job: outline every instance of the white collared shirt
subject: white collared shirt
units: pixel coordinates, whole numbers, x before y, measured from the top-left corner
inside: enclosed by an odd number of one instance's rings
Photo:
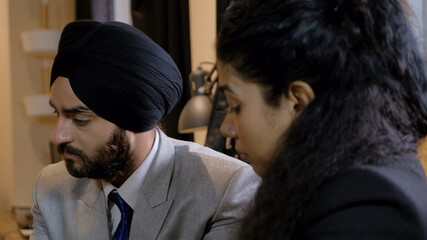
[[[156,130],[155,140],[153,146],[148,155],[145,159],[132,174],[117,190],[120,195],[127,204],[133,209],[134,209],[139,195],[142,189],[142,185],[155,156],[157,152],[159,144],[159,135],[157,127]],[[110,226],[112,236],[113,235],[121,219],[121,214],[119,208],[115,204],[108,200],[108,195],[112,190],[117,189],[109,182],[102,179],[102,185],[105,196],[106,201],[106,205],[110,214],[109,224]]]

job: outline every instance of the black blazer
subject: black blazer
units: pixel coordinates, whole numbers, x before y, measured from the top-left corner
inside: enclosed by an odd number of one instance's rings
[[[414,156],[407,156],[398,161],[400,166],[366,166],[356,167],[327,181],[314,196],[313,200],[307,210],[303,223],[300,227],[296,239],[331,240],[339,239],[346,240],[360,240],[364,239],[377,240],[393,240],[397,239],[412,240],[427,240],[427,182],[419,160]]]

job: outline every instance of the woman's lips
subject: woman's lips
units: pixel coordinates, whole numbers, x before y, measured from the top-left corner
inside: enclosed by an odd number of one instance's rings
[[[239,153],[239,158],[244,161],[247,162],[248,158],[248,155],[245,153]]]

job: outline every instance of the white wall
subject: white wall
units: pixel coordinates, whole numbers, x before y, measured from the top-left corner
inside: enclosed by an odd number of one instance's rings
[[[32,95],[45,93],[45,83],[43,77],[43,63],[42,59],[26,55],[22,49],[20,35],[22,31],[42,28],[42,9],[41,0],[0,0],[0,71],[1,75],[0,88],[0,122],[2,129],[0,136],[1,165],[0,170],[0,211],[10,210],[11,206],[31,206],[32,202],[31,193],[35,178],[40,169],[50,162],[49,149],[49,137],[54,125],[54,119],[46,119],[29,117],[24,113],[23,98]],[[49,28],[61,29],[70,21],[74,20],[74,0],[49,0]]]
[[[0,211],[8,210],[12,202],[12,197],[14,193],[13,167],[12,140],[12,131],[11,96],[10,56],[9,41],[9,4],[8,0],[0,0],[0,124],[1,128],[0,141],[0,151],[1,155],[0,160]]]
[[[215,48],[216,26],[216,0],[189,0],[190,16],[190,30],[191,48],[192,70],[196,69],[199,63],[203,61],[208,61],[215,62]]]
[[[113,20],[116,21],[124,22],[128,24],[132,25],[131,6],[131,1],[129,0],[114,0],[113,3]]]
[[[216,62],[215,49],[216,27],[216,0],[189,0],[190,20],[191,57],[192,63],[191,61],[192,70],[195,70],[200,63],[205,61],[212,62]],[[200,131],[195,133],[194,134],[194,141],[203,145],[204,145],[207,131]],[[210,65],[203,65],[204,69],[209,70]],[[183,76],[184,80],[188,80],[188,76]]]
[[[410,17],[413,25],[414,33],[420,44],[423,51],[427,53],[427,5],[426,0],[409,0],[408,2],[410,6]]]

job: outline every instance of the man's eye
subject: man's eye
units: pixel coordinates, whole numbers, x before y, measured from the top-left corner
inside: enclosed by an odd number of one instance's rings
[[[89,120],[75,119],[72,120],[76,123],[76,124],[81,126],[86,124],[90,121]]]

